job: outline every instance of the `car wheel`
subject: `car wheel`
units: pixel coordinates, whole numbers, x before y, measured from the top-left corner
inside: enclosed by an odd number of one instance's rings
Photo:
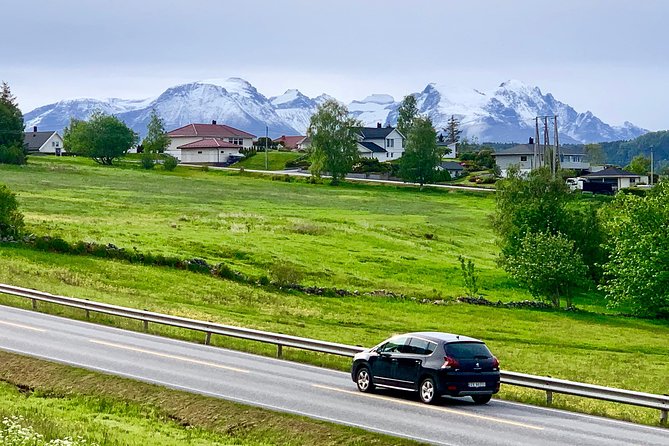
[[[482,405],[488,403],[491,399],[492,395],[476,395],[472,396],[472,398],[475,404]]]
[[[356,383],[359,391],[364,392],[370,392],[375,389],[372,383],[372,379],[371,374],[368,367],[364,366],[359,368],[356,374]]]
[[[433,378],[427,377],[421,381],[419,389],[419,396],[422,402],[428,404],[432,404],[436,399],[436,389],[435,384]]]

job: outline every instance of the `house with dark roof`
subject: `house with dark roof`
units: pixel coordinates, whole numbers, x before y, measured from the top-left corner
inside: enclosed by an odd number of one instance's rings
[[[375,127],[363,127],[358,129],[358,150],[360,157],[376,159],[383,162],[401,158],[404,152],[404,136],[395,127],[382,127],[380,123]]]
[[[24,132],[24,145],[27,149],[29,154],[50,154],[59,156],[66,151],[63,148],[63,139],[56,131],[38,131],[35,125],[32,132]]]
[[[535,146],[531,137],[529,144],[520,144],[507,149],[496,151],[492,154],[495,158],[496,163],[499,167],[503,177],[506,177],[507,171],[511,166],[518,166],[521,173],[528,173],[533,170],[544,165],[543,145],[538,145],[535,152]],[[590,167],[590,163],[586,161],[586,155],[583,149],[560,147],[559,151],[560,155],[560,167],[566,169],[571,169],[579,171],[587,171]],[[547,146],[550,152],[554,151],[554,146]]]
[[[281,137],[273,140],[274,143],[281,145],[287,149],[298,151],[296,150],[304,150],[305,140],[308,138],[305,136],[290,136],[282,135]]]
[[[170,139],[170,143],[165,152],[184,162],[183,157],[184,153],[182,149],[186,146],[188,162],[195,163],[225,163],[232,149],[236,148],[238,154],[241,148],[251,148],[251,147],[256,136],[238,129],[226,125],[218,124],[214,121],[210,124],[189,124],[171,131],[166,134]],[[203,144],[211,146],[210,147],[192,146],[190,144],[207,139]],[[216,147],[219,151],[218,156],[215,157],[209,152]],[[217,146],[221,143],[227,143],[234,146],[227,147]],[[197,149],[194,153],[190,150]],[[218,161],[210,161],[215,158]]]
[[[587,179],[588,182],[601,182],[611,184],[614,191],[640,184],[648,184],[648,177],[632,173],[616,167],[608,167],[604,169],[584,175],[580,177]]]
[[[449,172],[451,178],[457,178],[464,173],[464,167],[460,163],[453,161],[442,161],[438,167],[437,165],[437,170],[444,170]]]

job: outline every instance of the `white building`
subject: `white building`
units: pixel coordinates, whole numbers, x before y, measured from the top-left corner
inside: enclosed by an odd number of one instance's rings
[[[187,148],[189,162],[183,159],[182,147],[204,139],[214,139],[227,143],[235,145],[238,151],[242,148],[251,148],[256,137],[251,134],[226,125],[217,124],[215,120],[210,124],[190,124],[168,132],[167,135],[170,139],[170,144],[164,153],[171,155],[183,162],[198,163],[209,163],[218,161],[208,161],[214,157],[209,154],[205,155],[205,149],[202,154],[196,153],[201,150],[196,150],[194,154],[191,152],[191,148]],[[214,145],[211,141],[205,144]],[[227,150],[233,149],[228,146]],[[212,146],[207,149],[213,149]]]
[[[499,167],[503,177],[506,177],[508,169],[512,166],[518,166],[521,173],[525,174],[536,168],[546,165],[543,154],[543,145],[539,145],[537,149],[537,153],[535,158],[535,146],[531,139],[529,144],[522,144],[503,150],[493,153],[496,163]],[[577,149],[560,147],[560,167],[564,169],[571,169],[579,171],[585,171],[590,169],[590,163],[585,161],[586,157],[585,151]],[[553,151],[553,146],[548,146],[549,151]]]
[[[244,156],[240,151],[241,146],[227,141],[221,138],[203,138],[203,139],[182,145],[178,147],[181,155],[181,163],[204,164],[223,164],[227,163],[231,156],[240,158]]]
[[[32,132],[24,132],[24,144],[30,154],[45,154],[60,155],[66,151],[63,148],[63,139],[56,131],[37,131],[37,126],[34,126]]]
[[[358,151],[360,156],[366,158],[375,158],[382,162],[389,161],[396,159],[401,158],[404,152],[404,144],[405,138],[396,128],[390,127],[382,127],[380,123],[375,127],[364,127],[359,129]]]

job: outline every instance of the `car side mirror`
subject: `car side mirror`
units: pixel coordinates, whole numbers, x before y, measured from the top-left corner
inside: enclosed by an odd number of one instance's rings
[[[380,357],[389,358],[391,355],[391,353],[387,352],[376,352],[378,353]]]

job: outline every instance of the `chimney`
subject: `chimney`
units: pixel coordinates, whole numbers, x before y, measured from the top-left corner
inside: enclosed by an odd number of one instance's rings
[[[37,131],[37,126],[34,126],[33,128],[33,132],[36,133]]]
[[[376,123],[376,128],[379,129],[381,128],[381,123],[379,122]]]
[[[217,124],[216,120],[212,120],[212,125],[216,125]]]
[[[533,145],[534,143],[534,139],[533,137],[529,137],[529,145]]]

